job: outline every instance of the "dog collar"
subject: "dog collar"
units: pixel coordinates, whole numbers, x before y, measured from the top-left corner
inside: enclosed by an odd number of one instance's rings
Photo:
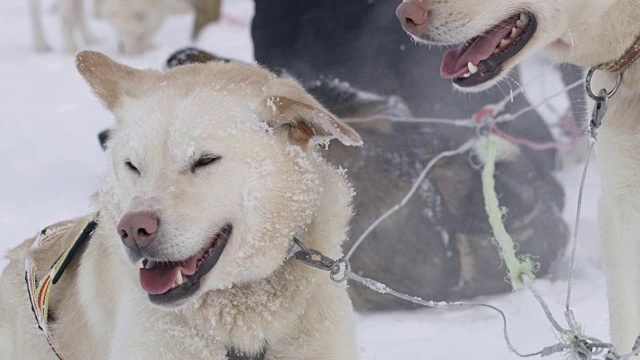
[[[634,42],[625,52],[619,59],[607,62],[601,64],[596,66],[595,69],[605,71],[616,73],[620,73],[625,71],[629,67],[637,60],[640,58],[640,34]]]
[[[25,260],[25,277],[29,299],[31,304],[31,308],[39,328],[45,336],[52,350],[59,360],[64,360],[64,357],[57,351],[54,340],[48,328],[49,308],[49,303],[50,293],[53,285],[57,283],[68,266],[81,247],[88,242],[97,226],[97,220],[98,214],[96,213],[91,216],[86,221],[82,229],[75,237],[73,242],[51,267],[50,271],[41,279],[37,277],[35,264],[27,257]],[[41,231],[36,237],[31,249],[33,249],[58,239],[73,227],[74,223],[68,223],[61,226],[54,226],[48,227]]]

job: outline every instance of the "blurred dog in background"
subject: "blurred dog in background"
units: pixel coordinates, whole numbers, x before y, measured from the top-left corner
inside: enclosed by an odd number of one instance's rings
[[[195,39],[203,28],[209,24],[219,20],[221,11],[221,0],[138,0],[134,1],[120,0],[93,0],[92,11],[94,17],[104,19],[109,23],[116,33],[119,39],[119,51],[126,55],[139,55],[152,48],[152,41],[168,15],[194,12],[194,23],[191,37]],[[73,53],[78,49],[76,38],[79,33],[86,46],[96,42],[96,38],[90,28],[85,9],[85,0],[57,0],[53,9],[58,13],[61,22],[63,47],[66,52]],[[49,51],[51,47],[46,38],[43,24],[41,0],[29,0],[33,41],[35,50],[39,52]]]

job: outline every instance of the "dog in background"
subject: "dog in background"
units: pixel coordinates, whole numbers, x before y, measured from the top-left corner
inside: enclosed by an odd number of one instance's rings
[[[115,31],[119,39],[119,51],[126,55],[139,55],[152,48],[153,38],[164,22],[167,16],[178,14],[184,14],[193,13],[194,19],[192,34],[192,39],[196,39],[198,35],[205,26],[219,20],[221,12],[221,0],[138,0],[134,1],[120,0],[93,0],[93,17],[101,19],[106,19]],[[90,29],[84,9],[84,0],[58,0],[55,4],[55,10],[60,16],[65,50],[69,53],[74,53],[77,49],[75,34],[78,31],[87,45],[97,42],[95,37]],[[30,0],[30,13],[34,46],[37,52],[43,52],[51,49],[45,37],[42,22],[41,0]]]

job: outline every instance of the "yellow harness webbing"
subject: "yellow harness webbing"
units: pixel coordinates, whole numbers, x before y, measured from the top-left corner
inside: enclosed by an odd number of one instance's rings
[[[48,329],[49,305],[49,297],[52,286],[56,284],[77,252],[90,238],[97,226],[97,218],[98,214],[94,214],[93,216],[89,217],[79,234],[75,238],[71,245],[67,249],[55,262],[48,273],[43,278],[39,280],[36,273],[36,267],[28,257],[25,260],[25,278],[27,285],[27,289],[32,309],[39,328],[45,336],[52,350],[60,360],[65,360],[57,350],[52,337]],[[73,222],[65,224],[46,228],[37,235],[31,249],[33,249],[60,238],[67,231],[74,226]]]

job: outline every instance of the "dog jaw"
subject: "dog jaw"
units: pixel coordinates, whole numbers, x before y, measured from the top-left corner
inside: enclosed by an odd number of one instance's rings
[[[435,1],[405,0],[405,3],[417,4],[424,7],[429,13],[426,24],[419,28],[423,33],[411,34],[413,38],[422,43],[442,45],[452,45],[467,42],[495,26],[514,14],[525,12],[532,14],[537,20],[537,29],[534,35],[523,49],[502,64],[502,69],[496,77],[475,86],[462,87],[455,85],[458,90],[471,92],[486,90],[505,78],[510,70],[529,55],[540,50],[547,50],[552,56],[561,61],[589,67],[616,58],[611,54],[621,54],[637,35],[637,25],[631,24],[630,16],[622,16],[623,9],[637,9],[638,5],[625,0],[621,1],[602,1],[590,0],[586,3],[581,1],[543,1],[521,0],[517,1],[499,0],[457,0]],[[610,34],[610,41],[597,41],[603,34]],[[608,21],[602,19],[608,19],[616,19]]]

